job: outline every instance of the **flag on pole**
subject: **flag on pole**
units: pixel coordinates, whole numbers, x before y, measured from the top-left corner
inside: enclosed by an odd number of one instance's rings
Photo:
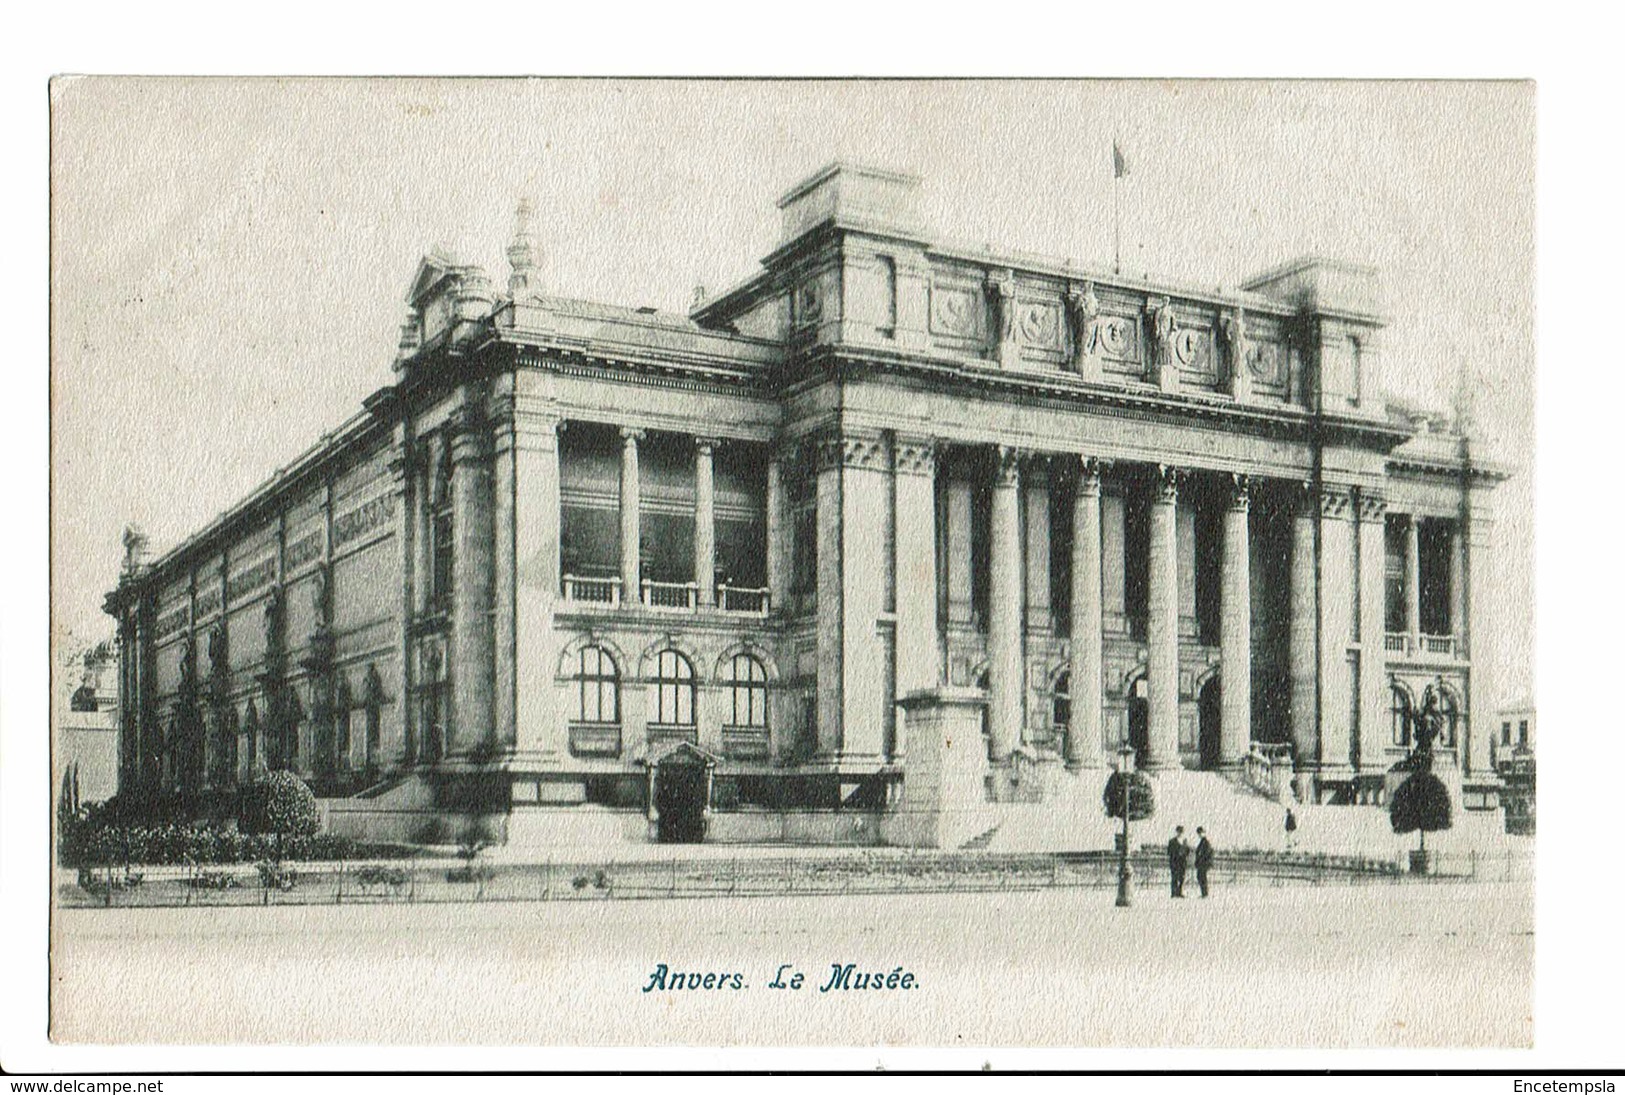
[[[1114,140],[1112,147],[1114,178],[1121,179],[1129,174],[1129,166],[1118,142]]]

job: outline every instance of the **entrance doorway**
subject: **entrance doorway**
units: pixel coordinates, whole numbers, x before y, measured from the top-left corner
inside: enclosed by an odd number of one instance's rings
[[[1199,752],[1199,768],[1206,770],[1216,769],[1220,766],[1221,750],[1220,742],[1221,728],[1221,681],[1215,676],[1200,690],[1198,702]]]
[[[657,840],[661,843],[701,843],[705,835],[705,817],[709,788],[709,761],[701,754],[680,748],[657,763],[654,784],[654,803],[658,817]]]

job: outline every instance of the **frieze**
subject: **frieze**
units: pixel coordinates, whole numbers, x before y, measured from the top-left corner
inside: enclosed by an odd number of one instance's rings
[[[1109,359],[1122,362],[1136,364],[1140,361],[1139,328],[1137,319],[1131,316],[1104,314],[1096,320],[1089,344],[1089,349]]]
[[[1286,357],[1283,346],[1273,342],[1250,342],[1246,344],[1246,363],[1251,375],[1258,383],[1275,388],[1284,388],[1286,384]]]
[[[1379,495],[1366,494],[1362,492],[1359,499],[1358,519],[1363,522],[1382,522],[1385,518],[1387,507],[1387,500]]]
[[[321,557],[323,548],[324,531],[318,528],[294,541],[288,548],[286,556],[286,566],[289,571],[296,571]]]
[[[153,632],[155,640],[162,640],[173,634],[186,628],[191,620],[189,607],[184,605],[160,617],[154,622]]]
[[[195,603],[195,617],[201,620],[209,618],[218,613],[221,606],[221,594],[219,588],[216,586],[198,594]]]
[[[1062,348],[1062,326],[1061,308],[1057,301],[1022,299],[1018,304],[1019,321],[1017,326],[1022,343],[1036,348],[1060,352]]]
[[[333,538],[335,547],[344,545],[384,526],[393,520],[395,512],[395,497],[393,493],[385,493],[372,499],[358,507],[336,517],[333,523]]]
[[[251,591],[269,583],[274,579],[276,572],[276,559],[269,556],[259,562],[233,575],[227,580],[226,597],[228,601],[235,601]]]
[[[1209,331],[1196,327],[1183,327],[1176,332],[1173,339],[1174,354],[1181,368],[1187,371],[1200,374],[1209,374],[1214,373],[1211,335]]]
[[[980,293],[968,286],[933,284],[931,294],[930,328],[932,333],[968,340],[980,339],[983,334],[985,309]]]

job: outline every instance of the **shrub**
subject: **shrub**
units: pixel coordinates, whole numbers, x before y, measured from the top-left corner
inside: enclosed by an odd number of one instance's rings
[[[1145,820],[1154,814],[1154,790],[1149,780],[1141,773],[1136,771],[1127,774],[1129,821]],[[1113,772],[1107,780],[1103,794],[1103,804],[1108,817],[1123,818],[1125,774],[1121,772]]]
[[[417,826],[413,833],[413,841],[418,844],[427,845],[437,845],[446,843],[448,832],[448,828],[444,820],[438,817],[430,817]]]
[[[1448,791],[1442,781],[1429,770],[1424,768],[1415,772],[1395,789],[1390,802],[1390,820],[1393,831],[1399,834],[1415,831],[1419,833],[1421,851],[1426,851],[1425,838],[1427,833],[1447,830],[1452,826],[1451,805]]]
[[[262,886],[266,889],[277,889],[285,892],[293,889],[297,884],[299,872],[276,861],[266,860],[256,864]]]
[[[191,887],[199,889],[221,890],[239,888],[241,884],[240,880],[230,872],[222,871],[201,871],[189,880]]]
[[[240,829],[251,834],[271,834],[282,838],[314,835],[320,829],[320,811],[314,794],[306,784],[290,771],[274,771],[266,779],[249,786],[242,796],[239,818]]]
[[[458,857],[466,861],[472,861],[494,843],[489,827],[482,819],[472,818],[464,827],[458,839]]]
[[[384,887],[397,890],[406,884],[408,880],[407,873],[402,869],[376,865],[368,865],[357,869],[352,876],[357,884],[363,888]]]

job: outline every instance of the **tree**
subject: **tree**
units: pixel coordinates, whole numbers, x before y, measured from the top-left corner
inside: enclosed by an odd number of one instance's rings
[[[1448,830],[1452,825],[1450,796],[1444,784],[1429,768],[1423,767],[1413,772],[1393,793],[1390,804],[1390,820],[1393,831],[1397,834],[1418,831],[1420,840],[1419,851],[1426,853],[1426,833]]]

